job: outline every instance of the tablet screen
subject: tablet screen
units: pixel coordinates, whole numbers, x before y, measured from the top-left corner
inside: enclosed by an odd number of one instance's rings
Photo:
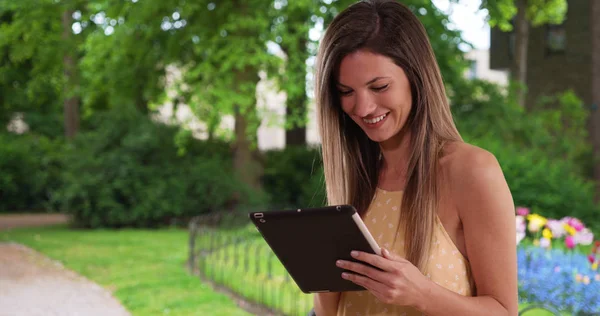
[[[340,259],[352,261],[357,261],[349,255],[352,250],[357,250],[371,253],[380,254],[380,249],[353,207],[348,205],[294,210],[259,212],[250,213],[250,218],[270,247],[299,287],[304,293],[323,292],[335,292],[364,290],[364,288],[342,278],[341,274],[344,270],[336,266],[335,262]]]

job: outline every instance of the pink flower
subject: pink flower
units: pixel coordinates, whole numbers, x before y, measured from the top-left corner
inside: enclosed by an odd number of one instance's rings
[[[588,257],[588,262],[589,260],[590,264],[593,264],[595,261],[595,256],[590,254]]]
[[[524,216],[528,215],[530,212],[531,211],[527,208],[523,207],[517,207],[516,210],[517,215]]]
[[[568,249],[573,249],[576,245],[575,241],[573,236],[567,236],[565,239],[565,244]]]
[[[579,219],[572,217],[565,217],[561,220],[565,223],[569,225],[575,229],[578,232],[585,228],[585,226]]]

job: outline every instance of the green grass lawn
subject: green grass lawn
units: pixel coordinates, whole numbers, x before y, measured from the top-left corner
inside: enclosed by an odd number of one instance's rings
[[[98,283],[111,291],[133,315],[249,315],[226,296],[215,292],[196,277],[189,274],[186,268],[188,231],[176,229],[148,230],[71,230],[64,227],[48,227],[13,230],[0,232],[0,241],[12,241],[24,244],[62,262],[67,267]],[[237,231],[217,232],[213,246],[222,249],[206,257],[201,269],[215,281],[223,284],[251,300],[259,302],[290,315],[306,315],[312,304],[312,297],[301,292],[287,274],[277,258],[273,256],[263,240],[247,228]],[[241,234],[247,238],[244,242],[224,247],[219,247]],[[208,247],[210,243],[207,234],[198,238],[199,247]],[[549,316],[552,314],[542,311],[531,311],[524,316]]]
[[[208,285],[204,284],[196,277],[189,274],[186,269],[188,231],[175,229],[151,230],[97,230],[93,231],[71,230],[64,227],[47,227],[14,230],[10,231],[0,231],[0,241],[12,241],[21,243],[63,263],[67,267],[98,283],[113,292],[114,296],[134,315],[251,315],[238,307],[229,297],[213,291]]]

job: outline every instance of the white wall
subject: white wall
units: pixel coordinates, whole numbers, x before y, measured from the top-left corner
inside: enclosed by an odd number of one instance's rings
[[[466,76],[473,76],[476,78],[486,80],[505,86],[508,84],[508,71],[491,70],[489,64],[489,50],[474,50],[476,49],[470,51],[465,54],[465,58],[474,62],[475,62],[475,66],[472,72],[468,71]]]

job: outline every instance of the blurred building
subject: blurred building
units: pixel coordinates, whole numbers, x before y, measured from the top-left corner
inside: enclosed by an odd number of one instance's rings
[[[478,79],[485,80],[504,86],[508,84],[508,70],[501,70],[491,69],[490,64],[490,54],[489,50],[482,50],[474,49],[465,53],[465,57],[470,63],[469,70],[468,68],[466,75],[468,79]]]
[[[564,23],[560,25],[546,25],[538,27],[530,27],[527,64],[527,83],[528,91],[526,103],[531,104],[540,96],[552,94],[571,89],[588,105],[592,105],[592,54],[600,54],[600,51],[594,52],[592,46],[592,2],[597,0],[568,0],[568,11]],[[494,70],[509,70],[513,64],[515,32],[503,32],[494,28],[491,31],[490,48],[490,67]]]
[[[261,79],[257,86],[256,96],[257,100],[257,110],[262,121],[258,131],[258,146],[260,150],[265,150],[285,147],[285,129],[284,131],[286,94],[278,90],[274,83],[267,78],[264,73],[260,73]],[[202,139],[207,138],[206,127],[203,122],[199,121],[190,107],[184,104],[179,104],[175,109],[170,101],[158,108],[156,119],[160,121],[183,125],[192,132],[195,137]],[[507,71],[490,69],[489,60],[490,53],[486,50],[471,50],[465,54],[465,58],[470,61],[471,66],[465,74],[466,78],[487,80],[502,85],[508,84]],[[310,102],[308,106],[308,119],[306,131],[306,140],[309,145],[315,145],[320,143],[316,121],[316,111],[314,103]],[[225,115],[222,120],[218,135],[221,137],[228,138],[233,136],[234,120],[233,115]],[[181,75],[180,70],[169,66],[167,79],[169,101],[175,98],[176,90],[171,87]]]

